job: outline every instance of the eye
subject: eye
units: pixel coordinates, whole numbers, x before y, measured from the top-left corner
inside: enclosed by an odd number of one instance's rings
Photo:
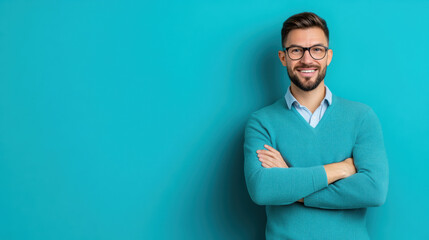
[[[292,48],[291,47],[290,52],[294,54],[298,54],[302,52],[302,49],[298,48]]]
[[[321,47],[314,47],[311,49],[315,52],[321,52],[325,50]]]

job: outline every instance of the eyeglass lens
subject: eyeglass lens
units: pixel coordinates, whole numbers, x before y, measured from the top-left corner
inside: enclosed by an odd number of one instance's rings
[[[311,56],[315,59],[318,60],[324,58],[326,51],[324,47],[318,46],[312,46],[309,51]],[[304,50],[302,47],[292,47],[288,49],[288,54],[291,59],[299,59],[303,57],[305,51]]]

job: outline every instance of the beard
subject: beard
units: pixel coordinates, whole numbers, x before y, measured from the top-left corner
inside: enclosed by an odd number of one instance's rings
[[[302,66],[298,66],[295,68],[299,67],[306,68],[314,67],[318,68],[318,74],[316,78],[315,82],[311,83],[312,82],[308,82],[310,84],[305,84],[306,82],[304,81],[300,81],[299,77],[295,74],[293,72],[291,68],[290,70],[288,65],[287,68],[287,72],[290,79],[298,88],[304,91],[311,91],[318,87],[321,82],[325,78],[326,72],[327,67],[325,66],[321,72],[317,66],[305,65],[300,65]],[[304,80],[308,80],[311,78],[305,77]]]

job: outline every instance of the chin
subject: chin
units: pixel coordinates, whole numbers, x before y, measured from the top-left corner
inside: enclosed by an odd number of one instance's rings
[[[312,85],[316,82],[316,78],[313,78],[309,79],[300,79],[301,84],[304,86],[308,86]]]

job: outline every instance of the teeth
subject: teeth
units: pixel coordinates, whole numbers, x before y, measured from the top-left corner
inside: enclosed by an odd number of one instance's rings
[[[306,73],[310,73],[316,71],[314,70],[301,70],[301,72]]]

